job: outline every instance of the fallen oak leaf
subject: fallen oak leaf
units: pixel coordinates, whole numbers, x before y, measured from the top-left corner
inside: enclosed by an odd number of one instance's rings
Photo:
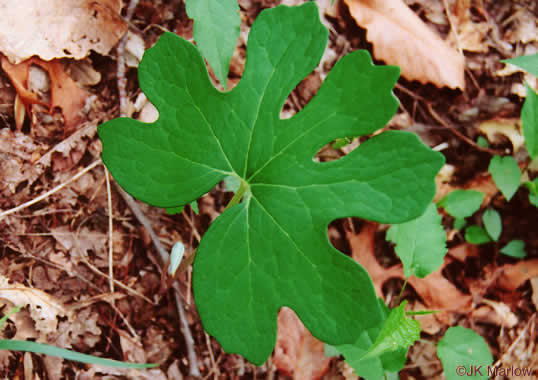
[[[284,307],[280,309],[277,320],[277,340],[273,356],[273,362],[279,371],[286,375],[298,380],[317,380],[322,378],[329,368],[331,358],[325,357],[325,350],[324,343],[314,338],[311,334],[304,326],[301,321],[291,309]]]
[[[68,1],[58,0],[3,0],[0,6],[2,16],[0,20],[0,51],[7,56],[12,63],[19,63],[35,55],[47,61],[56,58],[70,58],[81,59],[87,56],[91,49],[103,55],[107,54],[127,30],[127,24],[121,17],[120,13],[122,4],[121,0],[72,0]]]
[[[442,266],[436,271],[423,278],[418,278],[413,276],[408,278],[408,282],[422,299],[426,308],[435,310],[464,312],[470,309],[472,297],[463,293],[459,290],[448,280],[442,274],[443,267],[448,263],[449,259],[447,258]],[[386,281],[392,278],[398,278],[405,280],[403,272],[403,266],[399,264],[386,268],[379,264],[375,256],[375,233],[377,230],[377,224],[368,222],[363,227],[358,235],[347,231],[347,236],[351,249],[353,258],[363,266],[367,270],[371,277],[378,296],[383,297],[382,287]]]
[[[506,291],[514,291],[521,286],[528,280],[538,276],[538,259],[534,259],[530,260],[520,261],[515,264],[506,264],[498,268],[497,270],[500,274],[497,280],[497,286]]]
[[[430,82],[440,87],[446,86],[463,90],[465,86],[464,73],[464,57],[445,43],[438,35],[428,28],[416,14],[400,0],[344,0],[357,24],[367,30],[367,38],[373,45],[373,53],[376,58],[384,61],[388,64],[400,66],[403,76],[410,80],[416,80],[422,83]]]

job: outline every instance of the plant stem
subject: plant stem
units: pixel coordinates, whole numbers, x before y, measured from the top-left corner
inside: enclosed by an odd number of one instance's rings
[[[402,296],[408,281],[408,278],[406,278],[400,292],[397,300],[397,304],[400,304],[401,298]]]
[[[239,188],[225,208],[225,210],[226,210],[239,203],[245,193],[248,189],[249,187],[247,182],[242,179],[241,178],[241,183]]]

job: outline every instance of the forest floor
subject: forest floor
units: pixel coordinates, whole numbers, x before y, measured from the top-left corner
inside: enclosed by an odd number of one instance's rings
[[[54,357],[0,350],[0,377],[8,379],[219,379],[357,379],[342,357],[324,357],[324,345],[311,336],[289,309],[280,313],[276,352],[263,366],[256,367],[237,355],[226,354],[203,330],[192,298],[190,265],[172,280],[163,267],[151,235],[141,222],[148,223],[167,252],[180,240],[190,256],[213,220],[222,212],[233,195],[222,183],[198,200],[198,213],[188,206],[178,215],[138,202],[130,204],[100,161],[101,145],[95,127],[123,113],[143,121],[154,120],[156,112],[140,93],[136,67],[144,50],[152,46],[165,29],[192,41],[192,22],[186,15],[183,1],[141,0],[131,12],[118,0],[99,0],[91,6],[116,7],[123,17],[106,15],[97,36],[111,46],[79,60],[65,57],[46,62],[34,57],[14,67],[16,52],[9,52],[1,44],[0,99],[0,304],[5,315],[14,304],[24,307],[9,320],[2,332],[4,339],[29,339],[116,360],[158,363],[158,368],[143,370],[109,368],[73,362]],[[291,116],[309,102],[336,61],[350,51],[367,48],[380,65],[396,56],[411,56],[394,91],[402,106],[386,128],[416,132],[424,143],[444,154],[447,163],[438,176],[436,201],[455,189],[474,189],[486,194],[480,211],[468,220],[481,225],[481,214],[489,207],[500,212],[503,231],[498,242],[476,245],[466,242],[463,231],[453,229],[453,217],[443,215],[449,250],[441,269],[424,279],[411,279],[402,294],[413,310],[441,310],[439,314],[418,316],[423,330],[421,338],[410,350],[400,379],[444,379],[443,370],[434,347],[448,327],[458,325],[473,329],[486,339],[496,363],[538,369],[537,321],[538,291],[538,209],[529,203],[528,191],[522,186],[509,202],[501,195],[487,170],[494,154],[513,155],[525,169],[527,160],[519,118],[524,98],[524,79],[536,89],[536,78],[504,65],[499,60],[538,52],[538,5],[535,1],[453,0],[405,0],[406,5],[435,33],[464,59],[465,82],[455,84],[443,74],[452,70],[450,61],[440,62],[415,52],[417,42],[407,41],[399,50],[382,52],[382,42],[372,41],[351,12],[354,0],[319,1],[324,24],[330,28],[329,46],[318,68],[291,92],[282,113]],[[404,281],[402,267],[385,235],[389,226],[354,218],[332,221],[327,232],[333,246],[366,266],[377,289],[389,305],[394,307]],[[242,22],[240,39],[230,67],[229,84],[233,87],[242,76],[248,30],[261,10],[282,4],[295,5],[304,1],[239,0]],[[524,240],[527,257],[520,260],[500,254],[500,248],[513,239]],[[339,149],[329,144],[317,154],[321,161],[341,157],[361,142],[357,140]],[[436,66],[438,78],[412,76],[409,71],[424,71],[424,63]],[[67,56],[80,53],[71,47],[60,47]],[[33,20],[20,19],[21,29],[33,24]],[[42,20],[34,27],[43,29],[49,20]],[[47,56],[42,50],[39,55],[48,60],[62,55]],[[479,135],[487,139],[488,147],[478,142]],[[193,356],[198,365],[200,377],[193,368]],[[116,44],[128,28],[129,37]],[[192,334],[193,342],[185,338],[186,329]],[[386,34],[401,32],[396,28]]]

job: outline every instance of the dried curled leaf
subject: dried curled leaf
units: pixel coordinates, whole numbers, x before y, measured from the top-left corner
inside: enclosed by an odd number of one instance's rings
[[[18,63],[35,55],[47,60],[66,57],[80,59],[88,55],[91,48],[101,54],[107,54],[127,29],[127,23],[120,17],[121,0],[5,0],[0,3],[0,51],[7,56],[12,63]]]
[[[464,76],[464,57],[450,47],[436,34],[426,26],[418,16],[400,0],[345,0],[351,14],[359,26],[367,29],[367,38],[373,45],[373,51],[376,58],[384,61],[388,64],[400,66],[402,75],[409,80],[416,80],[422,83],[430,82],[440,87],[446,86],[452,88],[464,89],[465,85]]]

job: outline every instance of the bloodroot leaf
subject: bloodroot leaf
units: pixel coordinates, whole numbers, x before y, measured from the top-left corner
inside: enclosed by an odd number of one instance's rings
[[[403,132],[386,132],[369,139],[345,157],[328,163],[314,162],[313,157],[321,147],[337,138],[370,134],[385,124],[396,111],[398,103],[391,91],[400,71],[395,67],[376,67],[366,51],[351,52],[335,65],[317,94],[304,109],[290,119],[280,120],[280,111],[288,95],[317,65],[326,46],[328,31],[320,22],[316,3],[310,2],[298,7],[279,6],[262,12],[250,30],[245,71],[239,84],[228,93],[221,93],[212,86],[202,58],[193,45],[171,33],[165,33],[154,47],[147,51],[139,67],[139,85],[159,111],[160,118],[152,125],[125,118],[115,119],[100,126],[99,135],[103,142],[103,160],[120,185],[137,198],[160,207],[184,205],[204,194],[228,175],[240,179],[237,201],[244,190],[243,201],[225,210],[208,229],[198,248],[194,264],[193,285],[196,306],[205,329],[218,340],[226,351],[241,354],[255,364],[264,363],[275,345],[277,311],[283,306],[291,307],[316,338],[334,345],[354,342],[365,329],[378,325],[383,319],[370,277],[361,266],[332,247],[327,236],[328,223],[337,218],[355,216],[387,223],[401,223],[421,215],[435,193],[434,177],[444,162],[443,156],[423,145],[415,135]]]

